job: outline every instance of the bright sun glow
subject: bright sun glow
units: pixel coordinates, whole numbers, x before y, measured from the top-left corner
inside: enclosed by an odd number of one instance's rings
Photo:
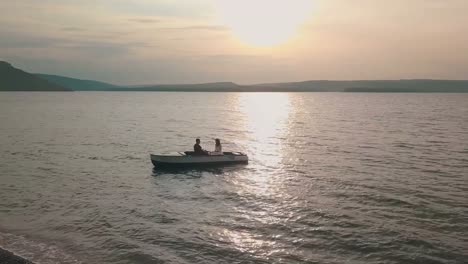
[[[217,3],[222,22],[228,26],[241,41],[258,46],[271,46],[280,44],[286,42],[296,33],[298,29],[307,19],[311,13],[312,7],[312,0],[292,0],[288,1],[284,0],[218,0]]]

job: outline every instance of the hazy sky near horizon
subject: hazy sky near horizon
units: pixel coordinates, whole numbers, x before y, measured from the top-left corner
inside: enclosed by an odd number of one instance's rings
[[[229,0],[0,0],[0,60],[5,60],[26,71],[61,75],[79,78],[99,80],[119,84],[186,83],[229,81],[240,83],[252,83],[307,80],[314,79],[394,79],[409,78],[468,79],[468,0]]]

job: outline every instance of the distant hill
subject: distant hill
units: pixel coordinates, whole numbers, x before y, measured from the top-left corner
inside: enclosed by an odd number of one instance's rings
[[[56,75],[40,74],[35,74],[36,76],[56,84],[67,88],[76,91],[106,91],[119,88],[119,86],[111,84],[98,81],[90,80],[84,80],[73,78],[60,76]]]
[[[0,91],[72,91],[68,89],[61,86],[38,77],[34,75],[15,68],[10,64],[4,61],[0,61]]]
[[[136,86],[120,86],[93,80],[84,80],[73,78],[54,75],[42,74],[30,74],[14,68],[8,63],[0,61],[0,91],[65,91],[69,90],[80,91],[157,91],[180,92],[382,92],[380,93],[390,92],[427,93],[425,92],[450,93],[468,93],[468,80],[365,80],[343,81],[318,80],[298,82],[268,83],[249,85],[239,85],[232,82],[220,82],[196,84],[167,84]]]
[[[120,86],[98,81],[90,80],[85,80],[61,76],[45,74],[35,74],[35,75],[48,81],[76,91],[226,91],[240,87],[239,85],[231,82],[217,82],[213,83],[191,84],[170,84],[152,85],[130,86]]]
[[[367,80],[345,81],[338,81],[319,80],[315,81],[294,82],[284,83],[257,84],[253,86],[257,90],[266,89],[264,90],[279,91],[314,92],[468,92],[468,81],[464,80],[382,80]]]
[[[122,87],[111,90],[115,91],[163,91],[186,92],[396,92],[421,93],[428,92],[451,93],[468,93],[468,81],[446,80],[370,80],[344,81],[338,81],[318,80],[316,81],[293,82],[281,83],[272,83],[249,85],[240,85],[230,82],[226,82],[199,84],[169,85],[157,85],[138,87]]]
[[[428,92],[437,93],[443,92],[448,93],[464,93],[468,92],[468,81],[462,80],[401,80],[397,81],[378,81],[362,82],[354,84],[352,87],[348,87],[343,91],[348,92],[400,92],[426,93]]]
[[[115,91],[183,91],[188,92],[192,91],[203,92],[216,92],[237,91],[241,86],[231,82],[216,82],[214,83],[190,84],[170,84],[139,86],[121,87],[112,90]]]

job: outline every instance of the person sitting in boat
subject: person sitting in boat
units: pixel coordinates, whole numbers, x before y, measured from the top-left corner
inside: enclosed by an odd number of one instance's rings
[[[222,146],[219,139],[215,139],[215,148],[214,152],[210,152],[210,155],[223,155],[222,148]]]
[[[197,155],[208,155],[208,152],[201,147],[200,143],[200,139],[197,138],[196,140],[196,144],[194,146],[194,154]]]

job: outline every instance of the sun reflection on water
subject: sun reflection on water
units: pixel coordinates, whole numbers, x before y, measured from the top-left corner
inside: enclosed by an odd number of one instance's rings
[[[237,99],[237,106],[242,118],[242,123],[246,132],[245,139],[246,150],[250,160],[249,167],[251,172],[243,174],[241,182],[246,185],[239,187],[239,192],[243,193],[248,192],[262,193],[265,195],[273,195],[275,192],[274,188],[278,188],[278,179],[275,179],[277,175],[281,173],[283,159],[285,154],[283,145],[289,133],[289,120],[292,107],[291,103],[290,94],[284,93],[240,93]]]
[[[276,243],[273,241],[263,240],[260,236],[256,237],[256,236],[248,232],[228,230],[229,229],[224,229],[220,234],[221,240],[225,242],[229,242],[234,244],[237,250],[243,252],[247,252],[252,253],[258,255],[259,251],[266,248],[269,249],[274,248]]]
[[[289,221],[296,216],[291,209],[296,202],[295,194],[289,192],[287,181],[291,174],[287,174],[288,166],[288,159],[291,153],[288,144],[289,135],[294,131],[294,117],[302,109],[301,102],[294,94],[282,93],[238,93],[236,97],[236,113],[240,119],[237,125],[242,127],[244,136],[242,144],[250,159],[247,169],[233,175],[229,179],[232,189],[243,202],[230,208],[231,215],[236,216],[227,221],[231,227],[218,230],[216,234],[219,240],[230,244],[241,252],[246,252],[267,261],[273,254],[279,254],[285,250],[286,246],[281,239],[281,232],[274,232],[266,234],[257,230],[267,229],[271,226],[287,226]]]
[[[283,201],[288,200],[288,195],[285,191],[283,182],[285,178],[283,168],[284,160],[287,155],[285,146],[290,130],[291,111],[296,107],[292,103],[290,93],[238,93],[236,98],[237,112],[241,120],[237,124],[241,126],[245,134],[243,143],[249,156],[249,162],[248,169],[234,175],[229,180],[238,196],[247,202],[243,205],[231,208],[238,219],[243,219],[241,226],[276,225],[285,221],[284,217],[288,214],[281,202],[273,204],[266,202],[272,200]],[[237,230],[230,228],[224,228],[217,232],[218,238],[222,241],[230,243],[241,252],[247,252],[266,259],[273,253],[281,250],[282,246],[278,244],[275,235],[261,234],[253,230]],[[239,225],[235,221],[232,225]]]
[[[238,102],[239,111],[243,113],[245,130],[248,131],[249,149],[257,161],[261,161],[264,165],[269,166],[277,165],[282,158],[281,145],[288,132],[288,121],[291,110],[290,94],[284,93],[244,93],[239,95]]]

